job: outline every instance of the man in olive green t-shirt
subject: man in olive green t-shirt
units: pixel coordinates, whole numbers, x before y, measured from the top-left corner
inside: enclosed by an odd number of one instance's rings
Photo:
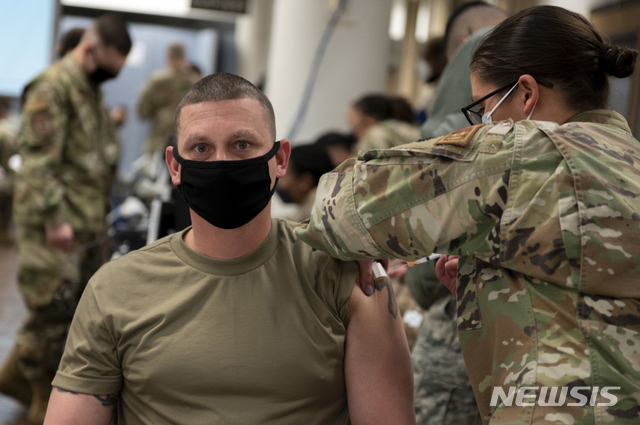
[[[167,147],[166,156],[173,183],[178,185],[190,209],[193,226],[105,265],[90,281],[72,323],[64,355],[56,377],[45,424],[109,424],[114,411],[123,424],[349,424],[414,424],[411,363],[407,342],[390,286],[377,284],[368,298],[356,283],[357,265],[336,260],[298,240],[289,222],[271,219],[270,200],[277,179],[285,175],[290,151],[289,141],[275,142],[275,120],[270,101],[248,81],[230,74],[214,74],[195,84],[179,105],[176,114],[177,147]]]

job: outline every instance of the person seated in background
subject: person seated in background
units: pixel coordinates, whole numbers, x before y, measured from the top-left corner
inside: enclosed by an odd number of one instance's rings
[[[422,57],[418,62],[418,71],[419,83],[418,92],[413,107],[416,112],[416,124],[421,125],[428,119],[432,112],[435,99],[435,95],[439,84],[439,80],[447,64],[445,49],[444,37],[436,37],[428,40],[424,48]]]
[[[357,141],[354,135],[350,134],[345,134],[338,132],[328,132],[319,137],[316,141],[315,144],[322,147],[329,157],[333,168],[334,168],[349,158],[353,156],[353,148]]]
[[[361,424],[414,424],[410,353],[389,284],[377,284],[370,298],[356,285],[357,263],[340,261],[299,241],[290,222],[271,218],[270,202],[278,179],[285,177],[291,147],[288,140],[275,141],[275,116],[269,99],[246,79],[225,73],[207,76],[194,85],[176,109],[177,143],[166,150],[166,160],[173,183],[179,187],[189,207],[193,226],[108,263],[91,280],[79,304],[56,378],[45,424],[109,424],[119,393],[118,422],[130,424]]]
[[[355,146],[355,155],[359,151],[368,151],[374,149],[387,149],[420,139],[419,129],[414,124],[414,112],[408,101],[402,97],[379,94],[371,94],[361,98],[350,107],[347,112],[347,120],[354,135],[358,140]]]
[[[152,126],[144,147],[144,153],[152,154],[157,151],[163,152],[170,142],[170,138],[174,133],[174,116],[176,107],[191,87],[197,80],[197,76],[185,59],[185,53],[183,45],[179,43],[173,43],[168,47],[166,56],[167,68],[153,73],[143,89],[137,104],[139,118],[144,120],[149,118],[152,122]]]
[[[277,192],[283,201],[297,204],[299,207],[298,213],[294,220],[299,222],[308,219],[315,199],[315,193],[320,177],[333,169],[330,159],[326,152],[321,146],[315,144],[299,145],[292,148],[289,163],[288,172],[279,182]]]

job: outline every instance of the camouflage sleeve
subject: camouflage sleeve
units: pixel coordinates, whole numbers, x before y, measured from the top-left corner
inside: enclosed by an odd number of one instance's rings
[[[147,81],[141,93],[140,97],[138,101],[137,108],[138,116],[142,119],[148,119],[152,118],[155,114],[158,108],[156,104],[154,94],[157,88],[156,87],[155,80],[156,79],[152,78]]]
[[[23,160],[20,172],[21,177],[16,184],[16,215],[21,214],[21,210],[25,209],[25,215],[32,215],[37,214],[42,217],[45,225],[57,226],[67,221],[63,214],[64,188],[61,179],[63,171],[63,157],[67,133],[68,111],[61,96],[52,85],[44,82],[31,87],[27,93],[23,107],[23,114],[20,132],[18,138],[18,152]]]
[[[486,127],[477,126],[464,129],[443,138],[415,142],[395,149],[371,151],[345,163],[321,179],[310,221],[296,230],[300,238],[311,245],[343,260],[392,257],[408,260],[418,259],[436,251],[464,255],[471,252],[489,260],[499,251],[498,223],[505,207],[509,172],[513,156],[509,145],[513,146],[513,138],[502,135],[487,135]]]
[[[121,150],[121,140],[116,126],[110,118],[109,113],[104,107],[102,111],[103,116],[103,120],[106,124],[106,128],[105,132],[106,134],[104,152],[106,162],[112,171],[116,169],[120,158]]]
[[[9,158],[15,153],[14,142],[13,138],[5,132],[0,130],[0,166],[5,170],[9,170]]]

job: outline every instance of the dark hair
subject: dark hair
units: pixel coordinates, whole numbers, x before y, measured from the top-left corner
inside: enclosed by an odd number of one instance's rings
[[[459,44],[459,38],[470,34],[484,27],[493,25],[505,19],[508,15],[503,9],[483,1],[469,1],[456,8],[447,21],[444,37],[444,53],[446,58],[447,51],[451,49],[455,51]],[[472,9],[477,9],[470,13],[465,13]]]
[[[402,97],[375,94],[364,96],[353,104],[354,108],[364,115],[372,118],[377,121],[381,121],[389,119],[393,119],[413,124],[414,122],[414,115],[412,107],[406,99]]]
[[[314,144],[323,148],[326,148],[330,146],[339,146],[344,148],[350,151],[355,144],[357,143],[357,139],[351,134],[345,134],[337,132],[330,132],[322,135],[316,140]]]
[[[67,53],[75,48],[79,43],[84,33],[85,29],[81,27],[74,27],[63,34],[57,48],[58,57],[64,57]]]
[[[430,65],[432,69],[432,74],[425,83],[431,83],[438,80],[447,64],[446,51],[446,45],[443,37],[439,37],[435,38],[432,38],[428,40],[424,48],[423,57]]]
[[[182,108],[187,105],[195,104],[209,101],[213,102],[225,100],[242,99],[255,99],[261,104],[266,122],[272,137],[275,141],[276,134],[275,115],[271,103],[264,93],[257,88],[249,81],[237,75],[226,73],[216,73],[205,77],[194,84],[181,101],[176,109],[175,122],[175,126],[176,136],[179,132],[180,126],[180,116]]]
[[[132,46],[132,42],[125,22],[120,15],[110,13],[101,16],[96,19],[93,24],[97,35],[100,40],[105,47],[113,46],[123,55],[128,55]]]
[[[296,176],[301,176],[305,173],[310,173],[314,180],[315,186],[317,186],[321,176],[334,168],[329,157],[324,148],[316,144],[309,144],[296,146],[291,149],[290,161],[289,166]]]
[[[528,74],[534,77],[543,85],[554,85],[562,94],[568,107],[579,111],[606,108],[609,95],[609,84],[607,75],[623,78],[632,74],[638,52],[633,49],[609,45],[606,39],[581,15],[559,7],[551,6],[536,6],[525,10],[507,19],[497,26],[475,52],[472,57],[471,70],[483,81],[501,86],[518,79],[521,75]]]
[[[444,36],[444,43],[445,49],[448,44],[451,34],[453,26],[458,17],[468,10],[475,7],[491,7],[491,5],[484,1],[469,1],[458,6],[452,13],[448,19],[446,24]]]

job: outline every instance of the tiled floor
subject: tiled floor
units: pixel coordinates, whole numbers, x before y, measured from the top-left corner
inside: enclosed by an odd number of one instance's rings
[[[22,323],[26,316],[26,309],[17,288],[16,281],[17,257],[14,247],[0,246],[0,364],[4,363],[4,361],[14,343],[15,333]],[[25,413],[25,409],[11,399],[0,395],[0,425],[26,425],[28,423],[24,417]]]

